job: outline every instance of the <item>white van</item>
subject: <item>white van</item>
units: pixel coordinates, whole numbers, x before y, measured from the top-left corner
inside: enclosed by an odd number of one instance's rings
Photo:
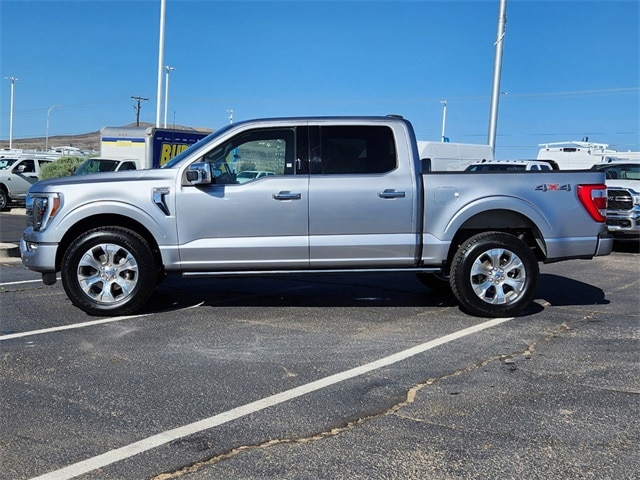
[[[417,141],[423,172],[432,171],[461,171],[465,170],[467,166],[478,160],[494,160],[494,155],[493,150],[490,145],[456,143],[425,141]]]

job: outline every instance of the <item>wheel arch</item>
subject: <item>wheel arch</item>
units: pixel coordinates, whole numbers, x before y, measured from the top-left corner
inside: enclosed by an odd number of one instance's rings
[[[56,255],[56,270],[60,271],[60,268],[64,254],[74,240],[84,233],[94,228],[109,226],[122,227],[133,231],[144,238],[150,247],[153,255],[159,267],[163,264],[158,244],[152,233],[143,225],[139,222],[127,216],[118,214],[97,214],[83,219],[77,222],[67,229],[59,244]]]
[[[477,213],[464,220],[457,228],[450,245],[447,260],[447,265],[451,264],[452,259],[460,245],[469,238],[479,233],[492,231],[510,234],[524,241],[533,251],[538,261],[543,261],[547,255],[547,249],[543,234],[537,224],[526,215],[520,212],[508,209],[495,208]]]

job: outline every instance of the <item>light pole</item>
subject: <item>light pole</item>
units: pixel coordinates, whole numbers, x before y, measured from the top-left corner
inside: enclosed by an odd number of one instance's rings
[[[500,86],[502,63],[504,40],[506,33],[506,18],[507,0],[500,0],[498,17],[497,38],[495,44],[495,53],[494,68],[492,90],[489,121],[488,142],[487,142],[495,153],[495,146],[497,130],[498,110],[500,91]]]
[[[230,109],[225,111],[228,113],[229,113],[229,117],[228,117],[230,125],[231,124],[233,123],[233,110]]]
[[[46,127],[45,151],[49,151],[48,150],[49,126],[50,118],[51,111],[57,108],[63,108],[58,105],[54,105],[49,108],[47,112]]]
[[[156,127],[160,127],[160,121],[162,97],[162,72],[164,64],[164,49],[165,27],[166,0],[161,0],[160,23],[158,58],[157,83],[156,121]]]
[[[442,127],[441,142],[445,142],[446,141],[445,132],[446,118],[447,104],[447,100],[443,100],[439,103],[443,104],[443,108]]]
[[[164,68],[166,72],[165,77],[165,94],[164,117],[164,128],[168,127],[167,126],[168,105],[169,83],[169,75],[170,71],[175,70],[175,69],[176,68],[165,65]]]
[[[19,81],[19,78],[13,77],[4,77],[11,82],[10,105],[10,121],[9,144],[9,149],[12,150],[13,134],[13,124],[14,102],[14,88],[15,82]]]

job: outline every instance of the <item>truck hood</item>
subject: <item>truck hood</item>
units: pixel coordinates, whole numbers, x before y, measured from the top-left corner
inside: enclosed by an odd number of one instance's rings
[[[640,180],[632,180],[614,179],[610,179],[605,181],[608,188],[615,188],[630,189],[636,192],[640,192]]]
[[[42,180],[34,184],[29,191],[41,191],[50,188],[54,189],[59,186],[72,185],[87,185],[88,189],[92,185],[118,182],[119,183],[133,181],[165,180],[174,178],[177,173],[176,169],[151,169],[147,170],[132,170],[112,172],[104,172],[87,175],[74,175],[52,179]]]

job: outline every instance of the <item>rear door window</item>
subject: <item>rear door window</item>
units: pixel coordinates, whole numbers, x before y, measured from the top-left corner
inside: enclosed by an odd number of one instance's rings
[[[331,126],[327,127],[314,127],[320,129],[309,136],[317,142],[312,148],[311,163],[311,174],[317,174],[330,175],[335,174],[350,175],[385,173],[394,170],[397,165],[396,149],[392,130],[385,126]]]

